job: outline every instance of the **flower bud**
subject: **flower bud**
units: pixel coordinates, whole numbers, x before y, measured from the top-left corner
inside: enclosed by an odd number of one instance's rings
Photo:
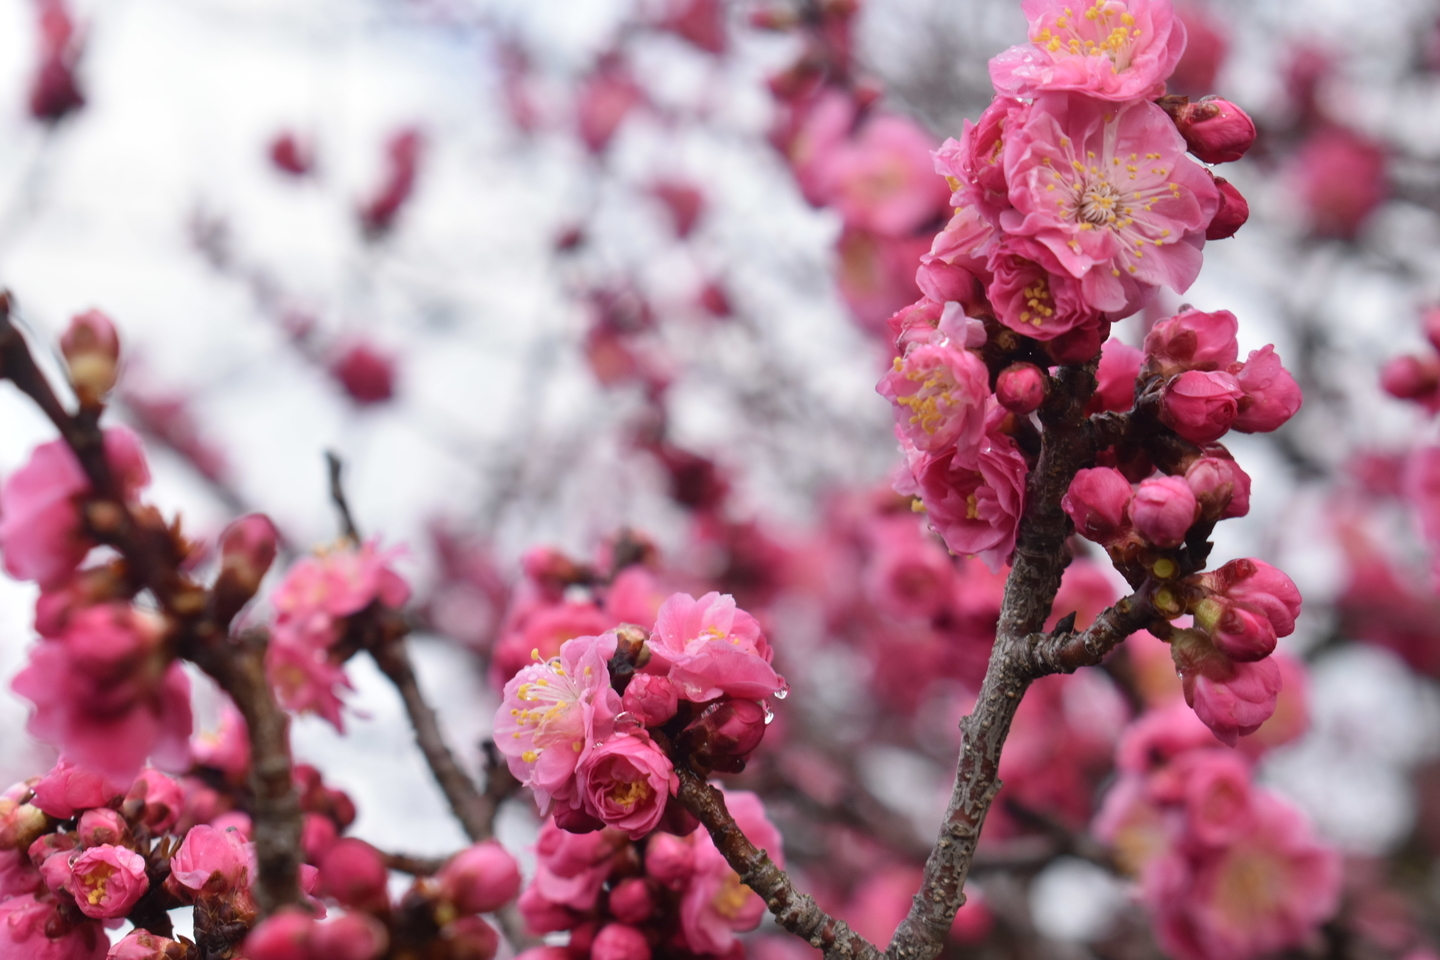
[[[1182,543],[1199,510],[1196,498],[1183,477],[1165,476],[1143,480],[1129,505],[1129,514],[1137,532],[1148,541],[1158,547],[1165,548],[1177,547]]]
[[[1233,184],[1221,177],[1214,177],[1214,182],[1218,192],[1219,204],[1206,230],[1205,236],[1206,240],[1218,240],[1230,238],[1248,221],[1249,213],[1248,202]]]
[[[1251,662],[1267,657],[1276,648],[1277,638],[1273,625],[1263,614],[1208,596],[1193,607],[1195,625],[1206,633],[1216,647],[1234,661]]]
[[[604,828],[605,823],[582,809],[557,806],[553,812],[553,819],[557,827],[567,832],[577,834],[593,833]]]
[[[355,838],[344,838],[337,841],[324,855],[320,864],[320,883],[324,894],[353,909],[371,912],[382,912],[388,909],[388,871],[380,854],[369,844]]]
[[[135,852],[122,847],[105,844],[86,850],[71,865],[70,889],[81,912],[93,918],[108,919],[124,917],[149,887],[144,858]]]
[[[80,817],[76,830],[81,846],[89,848],[108,844],[124,846],[132,841],[130,827],[117,811],[107,808],[86,810]]]
[[[1078,470],[1062,500],[1062,507],[1073,522],[1078,533],[1090,540],[1106,545],[1121,537],[1129,527],[1127,509],[1133,494],[1131,485],[1119,471],[1110,467],[1098,467]]]
[[[61,350],[67,361],[70,378],[82,407],[92,407],[98,405],[114,386],[118,375],[119,341],[113,322],[102,313],[95,309],[74,317],[60,341]]]
[[[610,923],[600,930],[592,943],[590,954],[591,960],[650,960],[651,949],[643,933],[634,927],[618,923]]]
[[[302,177],[313,171],[314,157],[313,149],[309,143],[305,142],[293,132],[286,130],[277,135],[270,145],[269,153],[272,164],[280,171],[294,177]]]
[[[1272,346],[1268,345],[1257,351],[1252,351],[1236,378],[1244,396],[1239,403],[1239,414],[1233,424],[1235,429],[1248,433],[1273,431],[1288,421],[1301,406],[1303,399],[1300,388],[1292,376],[1282,365]]]
[[[231,523],[222,533],[219,541],[221,570],[215,587],[216,591],[247,600],[254,596],[276,556],[278,547],[278,534],[272,522],[265,515],[256,513],[245,516]]]
[[[1086,408],[1087,415],[1105,411],[1128,411],[1133,407],[1137,380],[1143,361],[1143,355],[1141,351],[1112,337],[1102,345],[1100,361],[1096,372],[1097,388]]]
[[[127,795],[122,809],[127,817],[145,825],[155,835],[166,832],[177,823],[184,804],[184,790],[178,781],[153,768],[147,768],[141,771]]]
[[[1183,438],[1197,444],[1208,443],[1217,440],[1228,431],[1237,418],[1239,401],[1245,396],[1233,375],[1219,371],[1199,371],[1191,370],[1180,374],[1166,384],[1161,401],[1160,420]]]
[[[1014,413],[1024,416],[1039,408],[1045,397],[1046,376],[1038,367],[1028,363],[1015,363],[1001,372],[996,382],[996,396],[1002,406]]]
[[[1274,659],[1269,657],[1253,662],[1235,662],[1214,646],[1201,630],[1174,630],[1170,646],[1186,701],[1217,738],[1231,746],[1235,745],[1239,737],[1253,733],[1274,713],[1280,689],[1280,670]]]
[[[680,733],[676,743],[704,766],[729,772],[740,772],[748,755],[760,744],[766,728],[765,709],[756,701],[731,698],[710,705]]]
[[[21,783],[17,789],[13,788],[0,801],[0,851],[26,850],[49,828],[49,818],[44,812],[30,803],[17,802],[21,798],[29,797],[30,791]]]
[[[1200,506],[1201,516],[1210,521],[1243,516],[1248,514],[1251,478],[1232,460],[1209,456],[1196,459],[1187,470],[1185,479]]]
[[[1288,636],[1293,632],[1302,604],[1302,598],[1293,581],[1283,572],[1263,561],[1247,558],[1231,561],[1215,571],[1201,576],[1200,583],[1210,593],[1231,603],[1264,615],[1270,621],[1278,637]]]
[[[319,864],[330,849],[339,839],[338,829],[330,818],[321,814],[307,813],[303,815],[300,842],[305,861],[312,864]]]
[[[446,925],[441,932],[441,936],[449,948],[446,956],[452,960],[492,960],[498,951],[499,943],[498,933],[483,920],[477,917],[462,917]]]
[[[655,905],[648,882],[642,877],[631,877],[622,881],[612,889],[608,901],[610,912],[622,923],[637,925],[641,924],[653,914]]]
[[[645,868],[648,875],[663,885],[673,890],[679,890],[688,882],[695,869],[695,852],[693,844],[679,837],[666,833],[655,833],[649,840],[645,855]]]
[[[516,903],[517,909],[531,933],[541,935],[548,933],[569,930],[577,923],[577,914],[564,905],[550,901],[532,883],[523,890]]]
[[[444,897],[452,902],[458,912],[465,914],[487,913],[494,912],[517,897],[521,886],[521,875],[514,857],[495,841],[486,841],[472,846],[452,857],[437,875]]]
[[[146,930],[140,929],[133,931],[112,947],[105,960],[187,960],[194,955],[191,948],[179,942],[153,934]]]
[[[1388,394],[1399,399],[1428,401],[1432,399],[1440,389],[1440,358],[1408,355],[1395,358],[1386,363],[1381,372],[1381,386]]]
[[[1246,153],[1255,140],[1256,128],[1250,117],[1240,108],[1229,101],[1214,97],[1207,97],[1196,103],[1187,104],[1179,109],[1175,117],[1176,126],[1183,137],[1190,152],[1203,162],[1213,164],[1236,161]]]
[[[27,855],[33,865],[39,868],[53,856],[58,853],[68,853],[78,848],[78,839],[74,833],[47,833],[36,839],[27,849]]]
[[[327,922],[313,924],[310,937],[309,956],[315,960],[377,960],[389,947],[389,938],[385,928],[378,920],[364,913],[347,913]],[[450,954],[456,958],[469,956],[469,954]],[[494,950],[482,960],[491,960]]]
[[[1153,369],[1168,376],[1186,370],[1226,370],[1238,357],[1238,321],[1232,313],[1222,310],[1209,313],[1196,310],[1187,311],[1158,322],[1145,337],[1144,352]]]
[[[250,960],[310,960],[311,954],[310,949],[316,924],[309,914],[296,907],[285,907],[273,914],[251,930],[242,947],[243,955]]]
[[[678,692],[674,683],[662,675],[639,673],[633,676],[626,688],[622,700],[622,711],[630,713],[646,727],[659,726],[673,717],[678,709]]]
[[[334,358],[330,364],[330,373],[355,403],[363,405],[377,404],[390,400],[394,396],[396,373],[394,361],[391,357],[364,343],[359,343],[351,346]]]

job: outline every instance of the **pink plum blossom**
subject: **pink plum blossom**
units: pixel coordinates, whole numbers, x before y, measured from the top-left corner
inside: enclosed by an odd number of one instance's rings
[[[133,851],[108,843],[85,850],[71,865],[70,889],[81,912],[96,919],[109,919],[125,916],[149,887],[144,858]]]
[[[1030,109],[1029,103],[998,95],[975,122],[965,119],[959,140],[947,140],[935,154],[935,171],[948,178],[954,190],[950,203],[957,208],[974,205],[986,219],[992,221],[1010,206],[1003,158],[1006,134],[1022,125]]]
[[[1223,310],[1208,313],[1196,310],[1189,310],[1156,323],[1146,336],[1144,343],[1145,357],[1153,371],[1169,376],[1188,370],[1225,370],[1236,361],[1238,354],[1237,334],[1238,322],[1234,314]]]
[[[868,231],[854,225],[847,225],[836,244],[836,283],[847,306],[863,328],[880,332],[884,330],[887,318],[904,305],[916,299],[921,292],[916,265],[931,244],[923,234],[901,237],[894,237]]]
[[[611,688],[607,663],[617,647],[614,633],[598,637],[578,637],[564,643],[557,658],[534,663],[518,672],[505,686],[503,702],[496,715],[495,740],[513,775],[532,790],[544,812],[557,800],[572,808],[581,806],[575,782],[575,770],[593,749],[595,743],[608,737],[620,705],[620,696]]]
[[[563,643],[576,637],[598,635],[615,626],[619,620],[587,602],[574,601],[554,604],[537,604],[514,618],[495,646],[492,667],[493,675],[502,682],[509,679],[531,662],[534,653],[547,660],[557,656]]]
[[[735,933],[754,929],[765,914],[764,901],[741,882],[704,830],[696,832],[694,871],[682,896],[680,911],[681,925],[687,947],[695,953],[721,955],[728,953],[736,942]],[[780,834],[766,816],[761,800],[752,793],[728,790],[725,794],[726,805],[742,831],[757,847],[766,851],[774,862],[783,868],[784,860]]]
[[[1072,8],[1060,0],[1023,0],[1022,7],[1030,24],[1028,43],[1015,46],[991,59],[989,72],[997,92],[1027,99],[1045,91],[1070,90],[1112,102],[1157,97],[1185,49],[1185,26],[1176,19],[1169,0],[1099,0]]]
[[[84,922],[53,938],[47,935],[47,928],[53,923],[59,926],[54,900],[40,900],[29,893],[0,901],[0,960],[103,960],[109,948],[109,942],[99,922]]]
[[[997,240],[997,232],[993,223],[982,216],[976,207],[970,206],[956,210],[943,230],[934,237],[928,252],[922,253],[920,267],[916,275],[917,285],[927,298],[937,302],[959,302],[966,315],[977,316],[990,310],[985,288],[992,280],[988,260],[990,252]]]
[[[610,870],[612,857],[627,843],[625,834],[619,830],[607,829],[584,834],[574,834],[557,827],[552,820],[542,825],[536,848],[536,873],[532,882],[521,898],[521,910],[525,910],[526,894],[533,894],[547,902],[582,912],[592,909]]]
[[[1114,338],[1105,341],[1101,349],[1101,356],[1096,375],[1098,383],[1097,389],[1087,406],[1086,412],[1091,414],[1103,411],[1129,411],[1134,404],[1135,384],[1141,368],[1143,355],[1141,351]]]
[[[880,381],[876,390],[893,404],[899,434],[920,450],[932,453],[957,445],[968,447],[974,444],[984,427],[985,402],[990,393],[988,371],[983,361],[973,352],[946,342],[914,345],[901,357],[895,358],[892,369]]]
[[[698,599],[683,593],[672,594],[661,607],[648,646],[653,656],[646,672],[664,673],[677,684],[686,699],[702,703],[722,695],[760,700],[784,688],[784,681],[770,665],[774,653],[753,616],[737,608],[733,596],[710,592]]]
[[[119,783],[75,764],[62,754],[55,767],[33,784],[34,796],[31,803],[56,819],[70,819],[83,810],[104,806],[125,795],[126,788]]]
[[[1171,651],[1181,680],[1186,701],[1221,742],[1234,746],[1239,737],[1252,733],[1274,713],[1281,683],[1279,668],[1268,658],[1247,662],[1237,662],[1218,649],[1205,634],[1197,630],[1176,630],[1171,641]]]
[[[1388,193],[1386,152],[1380,145],[1345,127],[1326,126],[1311,135],[1294,153],[1289,172],[1301,202],[1306,209],[1310,228],[1318,235],[1353,239],[1374,210],[1384,201]]]
[[[227,892],[248,886],[249,878],[255,875],[253,845],[238,831],[203,824],[190,829],[171,861],[171,877],[174,882],[193,896],[205,892]]]
[[[998,319],[1013,330],[1038,339],[1050,340],[1076,330],[1097,327],[1102,315],[1085,298],[1081,281],[1069,275],[1045,246],[1033,240],[1017,237],[1005,239],[991,250],[988,266],[993,278],[986,291]]]
[[[867,531],[871,559],[865,571],[864,586],[867,594],[879,609],[898,617],[933,617],[947,604],[954,572],[951,560],[931,534],[927,533],[912,514],[881,519],[870,525]]]
[[[68,445],[60,439],[36,446],[28,462],[9,477],[0,490],[0,546],[7,572],[16,579],[36,581],[45,589],[56,587],[72,574],[94,545],[83,531],[78,499],[90,490],[89,481]],[[132,500],[149,482],[149,473],[139,438],[127,428],[118,427],[105,430],[105,454],[123,499]]]
[[[594,960],[650,960],[651,950],[643,932],[635,927],[619,923],[610,923],[601,929],[595,937],[591,947],[590,957]]]
[[[32,650],[30,663],[13,679],[12,689],[36,705],[27,729],[36,737],[61,746],[71,761],[117,781],[130,782],[150,755],[161,765],[178,768],[186,763],[192,723],[188,680],[179,662],[170,659],[163,647],[163,626],[154,616],[114,601],[72,612],[60,636],[42,641]]]
[[[486,841],[467,848],[450,859],[436,876],[445,896],[461,913],[489,913],[497,910],[517,897],[522,883],[517,860],[495,841]]]
[[[1145,298],[1140,286],[1165,285],[1184,292],[1199,271],[1205,231],[1218,207],[1217,191],[1208,172],[1186,155],[1184,144],[1164,110],[1145,100],[1113,105],[1073,95],[1049,94],[1038,98],[1023,127],[1006,137],[1005,164],[1013,209],[1000,215],[1000,226],[1006,233],[1043,243],[1066,273],[1081,281],[1085,302],[1115,319],[1135,311]]]
[[[631,839],[638,839],[656,828],[664,814],[668,798],[678,787],[679,782],[670,761],[655,743],[641,731],[631,735],[616,735],[590,751],[577,768],[576,773],[586,811],[607,825],[627,832]]]
[[[1233,424],[1234,429],[1247,433],[1273,431],[1289,420],[1299,409],[1302,403],[1302,392],[1292,376],[1282,365],[1270,344],[1257,351],[1252,351],[1235,378],[1244,394],[1239,403],[1239,413]]]
[[[675,716],[678,709],[679,694],[675,685],[666,677],[653,674],[640,673],[631,678],[622,697],[622,710],[637,718],[646,727],[659,726]]]

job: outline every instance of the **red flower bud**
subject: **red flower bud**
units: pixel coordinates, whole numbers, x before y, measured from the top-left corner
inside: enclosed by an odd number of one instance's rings
[[[437,875],[443,895],[463,914],[487,913],[494,912],[517,897],[521,886],[521,875],[514,857],[495,841],[486,841],[472,846],[452,857]]]
[[[295,177],[303,177],[312,171],[314,164],[313,149],[290,131],[284,131],[271,142],[269,153],[272,164],[282,172]]]
[[[1144,348],[1146,358],[1158,372],[1169,375],[1186,370],[1224,370],[1238,358],[1238,322],[1232,313],[1223,310],[1210,313],[1194,310],[1189,310],[1157,323],[1145,337]]]
[[[622,700],[622,711],[632,714],[646,727],[660,726],[674,716],[678,708],[678,692],[674,683],[662,675],[639,673],[634,676],[626,687]]]
[[[1015,363],[1001,372],[996,382],[996,396],[1003,407],[1019,415],[1027,415],[1040,407],[1045,397],[1046,376],[1038,367],[1028,363]]]
[[[1249,211],[1248,203],[1240,192],[1224,178],[1214,176],[1214,181],[1219,193],[1219,204],[1216,212],[1206,230],[1205,239],[1210,241],[1230,238],[1248,221]]]
[[[1208,520],[1217,520],[1243,516],[1248,513],[1251,479],[1233,460],[1207,456],[1194,461],[1186,472],[1185,479],[1200,506],[1202,516]]]
[[[85,811],[81,816],[76,829],[81,845],[85,847],[93,847],[107,844],[123,846],[129,845],[132,839],[130,828],[124,819],[117,811],[107,808],[98,808]]]
[[[362,405],[375,404],[390,400],[394,396],[396,372],[393,359],[362,342],[350,347],[330,363],[330,372],[352,399]]]
[[[1196,498],[1184,479],[1179,477],[1166,476],[1143,480],[1129,505],[1129,514],[1141,536],[1156,546],[1163,548],[1179,547],[1200,510]]]
[[[377,960],[389,946],[388,933],[378,920],[363,913],[351,913],[339,916],[325,923],[315,923],[311,931],[309,957],[313,960]],[[451,957],[470,959],[471,955],[452,953]],[[490,960],[494,953],[493,949],[482,960]]]
[[[264,514],[250,514],[231,523],[222,533],[219,541],[221,570],[216,582],[216,590],[246,600],[254,596],[276,556],[278,547],[278,534],[272,522]]]
[[[1162,396],[1160,420],[1182,437],[1198,444],[1216,441],[1229,430],[1239,414],[1239,402],[1245,395],[1233,375],[1219,371],[1192,371],[1184,372],[1167,383]]]
[[[743,769],[745,760],[763,739],[766,725],[765,709],[754,700],[726,699],[709,706],[683,730],[677,739],[678,744],[702,764],[711,768],[731,772],[738,772]]]
[[[1250,117],[1240,108],[1229,101],[1214,97],[1207,97],[1198,102],[1187,104],[1179,109],[1175,117],[1177,128],[1184,138],[1191,153],[1204,162],[1214,164],[1238,160],[1246,153],[1255,140],[1256,128]]]
[[[1273,431],[1288,421],[1301,406],[1303,399],[1300,388],[1292,376],[1282,365],[1272,346],[1268,345],[1257,351],[1253,351],[1235,378],[1245,395],[1239,402],[1239,414],[1233,424],[1236,430],[1248,433]]]
[[[324,855],[319,866],[320,885],[324,893],[348,907],[371,912],[382,912],[388,909],[388,871],[380,854],[369,844],[355,838],[344,838],[337,841]]]
[[[641,924],[653,914],[655,903],[647,881],[640,877],[632,877],[619,882],[611,892],[608,901],[610,912],[623,923],[635,925]]]
[[[1440,358],[1407,355],[1394,358],[1385,364],[1381,373],[1381,387],[1392,396],[1404,400],[1431,401],[1440,389]]]
[[[1098,467],[1079,470],[1062,500],[1062,507],[1074,523],[1079,534],[1098,543],[1108,544],[1116,540],[1128,530],[1127,509],[1133,494],[1131,485],[1119,471],[1110,467]]]
[[[590,953],[591,960],[650,960],[651,949],[643,933],[634,927],[617,923],[610,923],[600,930],[592,943]]]
[[[499,942],[499,935],[488,923],[477,917],[462,917],[446,925],[441,932],[441,936],[448,948],[446,956],[452,960],[492,960],[498,950]]]

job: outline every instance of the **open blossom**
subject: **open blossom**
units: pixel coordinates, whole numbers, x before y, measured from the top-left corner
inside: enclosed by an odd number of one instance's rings
[[[935,171],[949,178],[954,191],[950,202],[957,208],[973,205],[991,222],[1005,209],[1009,209],[1008,188],[1003,160],[1005,135],[1023,124],[1031,105],[1009,97],[997,96],[976,121],[965,120],[959,140],[949,139],[935,154]]]
[[[646,672],[664,673],[680,687],[684,698],[701,703],[722,695],[759,700],[784,689],[784,682],[771,666],[773,651],[753,616],[737,608],[733,596],[710,592],[698,599],[683,593],[673,594],[661,607],[648,646],[653,656]]]
[[[934,237],[929,250],[920,257],[921,265],[916,275],[916,283],[928,298],[941,303],[953,301],[960,303],[966,315],[976,316],[988,310],[985,287],[992,279],[987,259],[996,239],[996,228],[972,205],[955,211],[943,230]]]
[[[1032,97],[1044,91],[1072,90],[1105,100],[1121,101],[1159,96],[1164,82],[1179,61],[1185,46],[1185,31],[1168,0],[1102,0],[1070,6],[1063,0],[1023,0],[1022,7],[1030,24],[1029,43],[1017,45],[990,60],[990,75],[997,91],[1016,97]]]
[[[144,858],[131,850],[108,843],[85,850],[72,864],[69,887],[81,912],[98,919],[124,917],[149,887]]]
[[[1318,844],[1302,814],[1280,798],[1256,791],[1249,802],[1249,829],[1233,843],[1204,851],[1172,854],[1154,863],[1143,878],[1142,899],[1156,914],[1156,929],[1161,946],[1178,960],[1246,960],[1303,944],[1336,907],[1341,890],[1341,864],[1337,853]]]
[[[46,934],[47,927],[58,920],[55,901],[40,900],[30,893],[0,901],[0,957],[9,960],[99,960],[106,957],[110,945],[102,925],[97,922],[85,922],[52,939]]]
[[[680,908],[682,930],[689,950],[702,954],[726,955],[736,943],[735,933],[754,929],[765,914],[764,901],[742,883],[704,830],[695,833],[694,871],[683,894]],[[745,835],[759,848],[766,851],[774,862],[783,869],[784,859],[780,833],[767,818],[759,797],[752,793],[727,790],[725,797],[727,807]]]
[[[916,344],[902,357],[895,358],[892,369],[880,381],[877,391],[894,405],[898,433],[920,450],[936,452],[958,444],[967,447],[974,443],[983,429],[985,401],[989,394],[989,375],[986,366],[977,354],[948,342]]]
[[[186,762],[192,722],[188,679],[178,661],[170,660],[163,649],[161,626],[154,618],[122,603],[106,603],[73,612],[58,638],[43,640],[32,650],[30,663],[14,678],[12,689],[36,705],[27,729],[36,737],[61,746],[71,761],[112,779],[129,782],[150,755],[162,765],[179,768]]]
[[[578,637],[563,644],[558,658],[531,664],[518,672],[505,686],[503,702],[496,715],[495,738],[498,749],[506,756],[510,770],[522,784],[531,788],[543,812],[548,810],[555,799],[572,808],[581,806],[575,782],[576,767],[593,751],[595,743],[610,736],[621,697],[611,688],[607,663],[617,648],[614,633],[596,637]]]
[[[1013,209],[1000,215],[1000,225],[1007,234],[1032,238],[1047,248],[1065,271],[1080,281],[1088,305],[1117,319],[1137,310],[1145,298],[1141,286],[1166,285],[1179,292],[1188,288],[1200,269],[1204,235],[1219,201],[1210,173],[1186,155],[1185,145],[1165,111],[1146,100],[1113,105],[1074,95],[1050,94],[1038,97],[1024,125],[1006,137],[1005,164]]]
[[[669,760],[647,735],[638,731],[631,735],[617,735],[590,751],[576,771],[586,811],[605,824],[627,832],[632,839],[638,839],[656,828],[664,814],[669,796],[678,788],[678,779]]]
[[[1097,326],[1102,315],[1085,300],[1081,282],[1064,271],[1046,247],[1034,241],[1024,238],[1007,238],[992,250],[988,262],[993,278],[986,291],[999,320],[1012,329],[1037,339],[1049,340],[1078,329]]]
[[[77,499],[90,489],[89,481],[68,445],[60,439],[37,446],[24,466],[14,472],[0,489],[0,546],[7,572],[18,579],[34,581],[44,588],[53,588],[69,577],[94,545],[84,534]],[[117,427],[104,431],[106,456],[122,495],[128,500],[149,483],[149,473],[139,439],[127,428]]]
[[[1028,466],[1012,439],[998,430],[999,422],[1007,412],[992,401],[986,431],[973,449],[927,456],[909,455],[914,487],[905,491],[919,494],[931,524],[954,554],[979,556],[993,571],[1008,561],[1013,551],[1023,504]]]
[[[548,903],[583,912],[593,908],[606,878],[610,871],[612,858],[627,842],[623,832],[611,829],[582,834],[570,833],[556,826],[552,819],[542,825],[536,846],[536,873],[531,884],[522,895],[519,906],[529,921],[529,912]],[[656,840],[667,835],[657,833]]]

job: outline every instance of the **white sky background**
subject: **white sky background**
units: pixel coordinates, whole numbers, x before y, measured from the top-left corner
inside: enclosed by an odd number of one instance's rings
[[[531,481],[563,480],[551,506],[506,517],[498,532],[508,553],[545,541],[582,550],[625,521],[674,539],[676,517],[657,501],[653,467],[625,463],[604,428],[623,421],[634,401],[600,395],[572,346],[584,319],[564,295],[548,246],[562,225],[595,208],[597,232],[618,261],[636,263],[663,306],[679,304],[696,286],[699,262],[730,271],[736,302],[762,326],[764,342],[794,376],[788,386],[814,398],[851,446],[818,442],[776,456],[732,388],[756,370],[755,348],[740,336],[682,326],[671,347],[699,372],[675,391],[679,435],[758,466],[744,496],[776,517],[800,517],[816,477],[877,478],[888,464],[887,410],[874,394],[875,358],[846,324],[823,275],[838,221],[806,209],[758,134],[768,121],[760,76],[786,52],[773,42],[754,42],[725,72],[676,43],[647,45],[637,67],[667,104],[713,100],[718,134],[640,124],[622,134],[610,160],[622,185],[676,169],[700,180],[718,199],[689,256],[670,249],[658,211],[599,184],[573,147],[551,138],[525,144],[502,119],[485,31],[440,28],[411,4],[373,0],[99,0],[76,7],[90,34],[82,75],[90,106],[51,137],[24,114],[24,91],[33,64],[34,26],[29,0],[0,0],[0,275],[43,345],[74,312],[98,306],[117,319],[130,356],[157,387],[190,392],[208,435],[229,453],[238,487],[305,547],[335,536],[320,453],[333,447],[347,459],[349,492],[363,527],[393,542],[415,542],[436,512],[465,518],[480,510],[494,466],[523,453]],[[300,723],[297,748],[355,796],[362,812],[358,834],[383,845],[434,853],[458,843],[385,684],[356,662],[357,704],[373,716],[342,742],[311,721]],[[263,265],[332,331],[362,334],[402,354],[399,400],[378,410],[358,411],[292,352],[238,283],[216,275],[192,248],[186,226],[197,209],[228,219],[240,257]],[[1286,200],[1240,164],[1234,177],[1251,196],[1258,222],[1235,240],[1207,247],[1207,268],[1186,300],[1241,315],[1243,348],[1288,344],[1274,289],[1307,278],[1289,258]],[[1419,425],[1410,412],[1381,402],[1373,380],[1380,360],[1419,342],[1411,310],[1440,286],[1416,290],[1363,270],[1323,310],[1354,365],[1339,374],[1375,415],[1362,435],[1404,441]],[[1224,525],[1215,555],[1276,557],[1313,596],[1334,587],[1335,562],[1306,535],[1324,507],[1312,493],[1296,489],[1266,443],[1241,441],[1234,449],[1257,480],[1253,518]],[[582,69],[626,4],[590,0],[496,3],[468,7],[517,23],[558,69]],[[373,251],[357,240],[352,205],[376,183],[385,136],[402,123],[418,123],[430,137],[418,191],[392,240]],[[1240,55],[1263,59],[1258,37],[1303,26],[1368,46],[1381,65],[1387,34],[1357,4],[1264,4]],[[422,665],[460,744],[483,732],[486,694],[460,654],[430,649]],[[183,465],[156,453],[154,500],[204,533],[228,519]],[[11,389],[0,390],[0,473],[11,471],[50,430]],[[30,641],[31,592],[0,582],[0,675],[14,674]],[[309,135],[318,148],[321,180],[296,184],[271,170],[264,149],[282,126]],[[1,703],[0,775],[33,773],[20,705],[6,694]],[[1221,88],[1268,99],[1274,85],[1240,63]],[[1325,796],[1314,763],[1276,774],[1299,795]],[[929,0],[875,5],[874,28],[914,16]],[[1381,697],[1394,676],[1372,658],[1352,667]],[[1365,722],[1340,696],[1329,716],[1340,726]],[[1375,751],[1401,767],[1423,752],[1412,746]],[[1422,19],[1422,4],[1402,4],[1388,29]],[[1322,438],[1338,461],[1360,436]],[[1407,718],[1432,716],[1421,688]],[[1407,210],[1383,215],[1404,226]]]

